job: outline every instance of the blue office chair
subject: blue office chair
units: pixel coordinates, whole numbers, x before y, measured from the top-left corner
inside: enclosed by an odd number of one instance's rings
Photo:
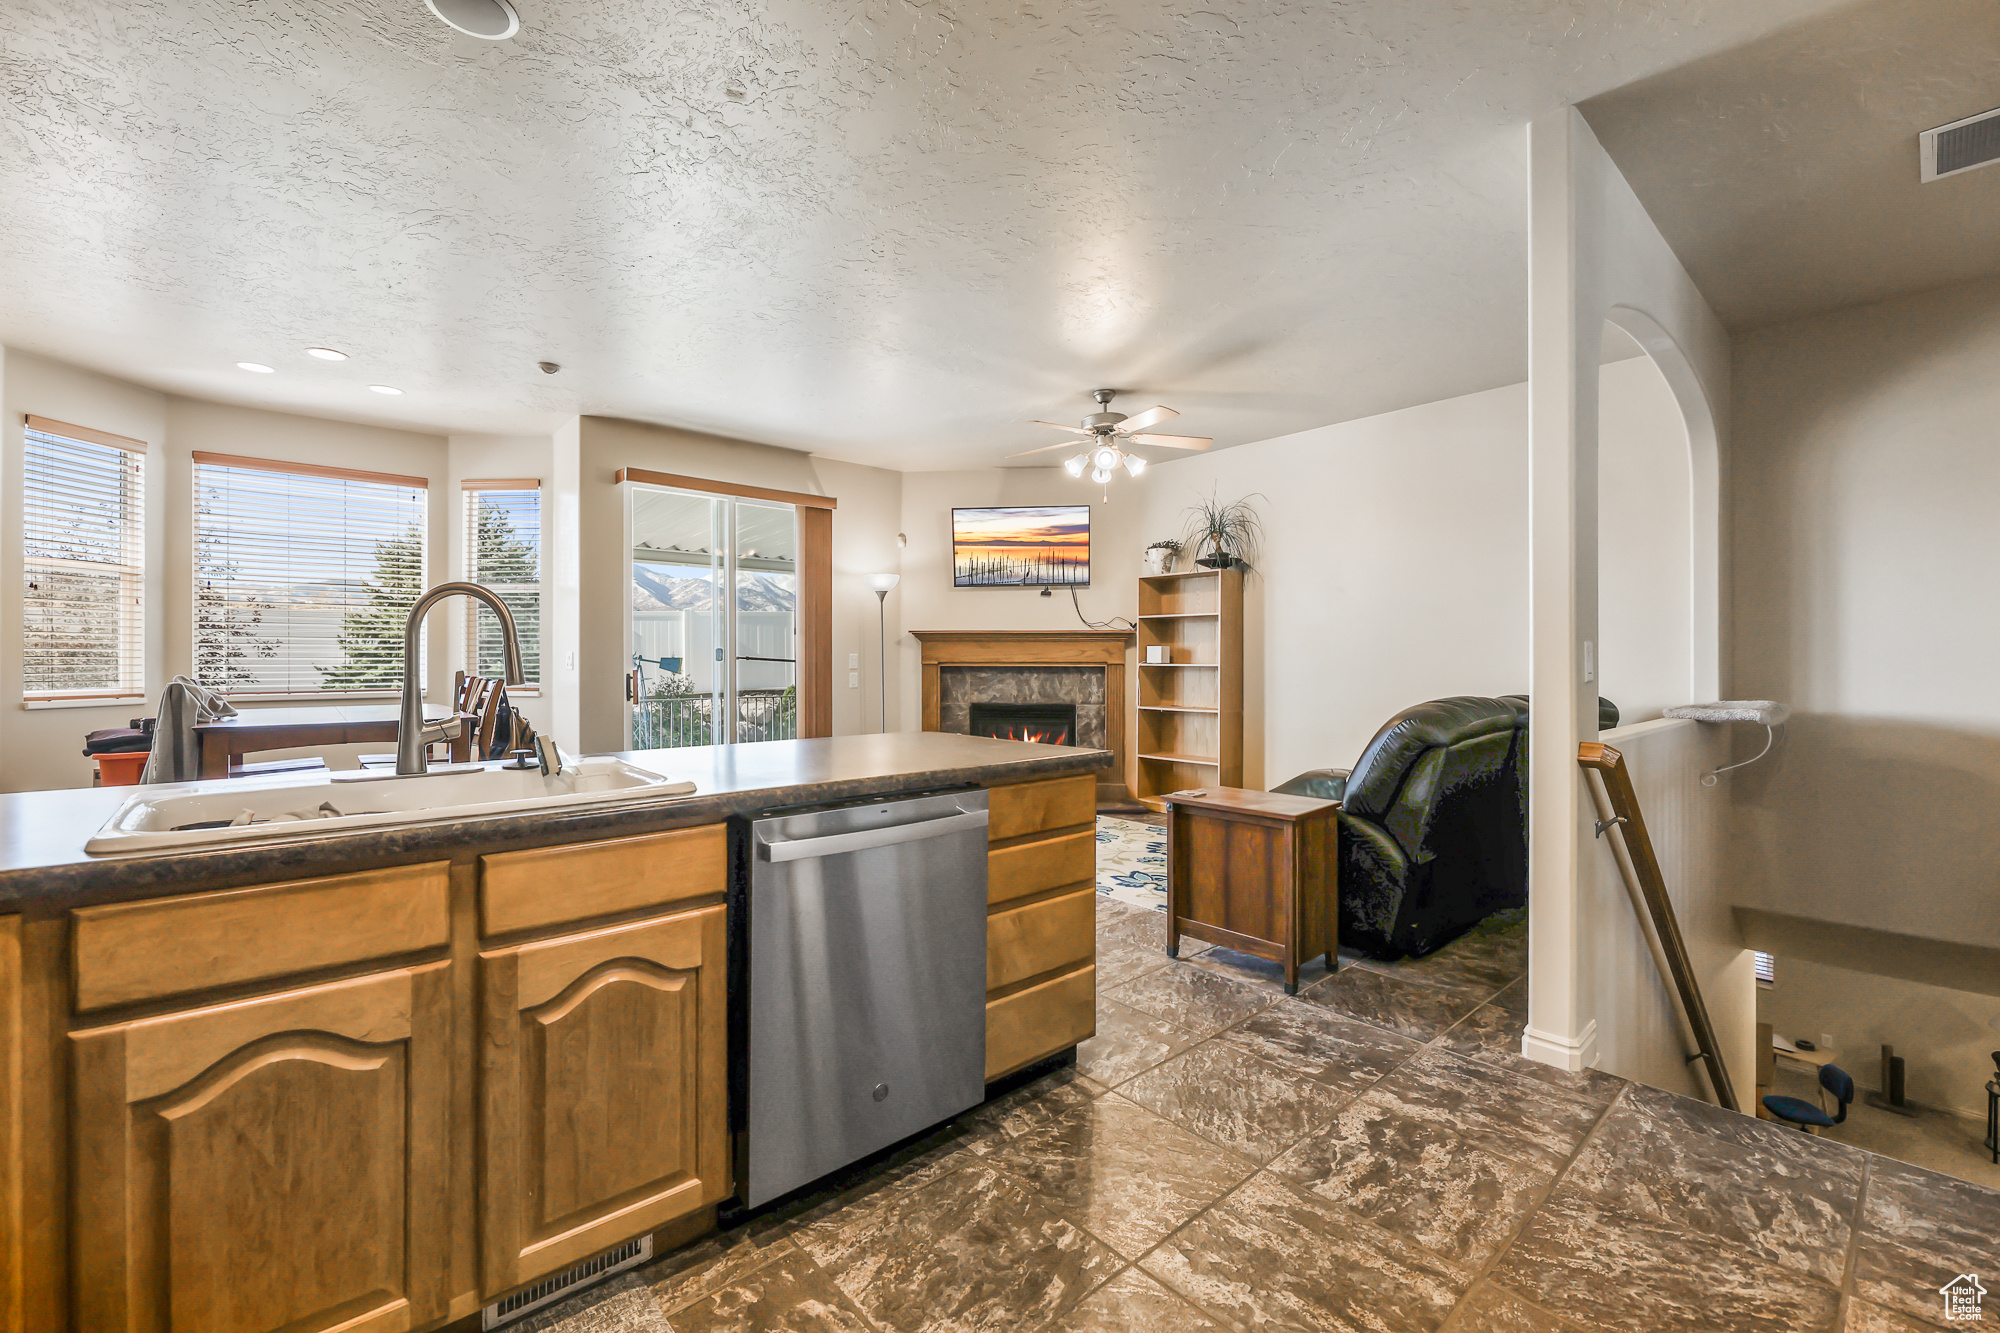
[[[1830,1115],[1819,1105],[1797,1098],[1777,1094],[1762,1098],[1764,1107],[1777,1119],[1794,1125],[1803,1132],[1809,1132],[1809,1127],[1828,1128],[1844,1122],[1855,1093],[1854,1079],[1839,1067],[1829,1064],[1820,1069],[1819,1084],[1837,1100],[1838,1115]]]

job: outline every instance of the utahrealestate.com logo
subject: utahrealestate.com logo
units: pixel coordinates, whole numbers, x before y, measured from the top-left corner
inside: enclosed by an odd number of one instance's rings
[[[1982,1319],[1982,1301],[1986,1292],[1976,1275],[1964,1274],[1956,1277],[1938,1290],[1944,1301],[1944,1312],[1946,1319],[1954,1321],[1977,1321]]]

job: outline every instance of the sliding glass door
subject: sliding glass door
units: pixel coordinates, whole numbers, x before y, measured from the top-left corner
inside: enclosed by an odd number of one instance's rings
[[[631,746],[642,749],[795,738],[798,733],[798,520],[792,505],[627,483],[631,669],[627,685]]]

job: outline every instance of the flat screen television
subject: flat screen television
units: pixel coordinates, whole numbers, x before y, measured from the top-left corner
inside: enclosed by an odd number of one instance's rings
[[[955,587],[1089,587],[1090,577],[1090,505],[1058,505],[974,508],[957,506],[952,510],[954,582]]]

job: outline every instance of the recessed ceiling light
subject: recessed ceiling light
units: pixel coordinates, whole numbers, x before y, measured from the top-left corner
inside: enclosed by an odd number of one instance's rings
[[[503,40],[514,36],[519,28],[518,15],[508,0],[426,0],[427,5],[436,17],[460,33],[487,40]]]
[[[311,347],[306,349],[307,354],[319,359],[329,361],[343,361],[348,359],[347,354],[327,347]]]
[[[377,384],[368,386],[373,392],[386,395],[401,395],[404,391],[399,388],[390,386]]]
[[[250,372],[262,374],[268,374],[275,373],[275,368],[264,364],[245,361],[236,363],[239,369]]]

